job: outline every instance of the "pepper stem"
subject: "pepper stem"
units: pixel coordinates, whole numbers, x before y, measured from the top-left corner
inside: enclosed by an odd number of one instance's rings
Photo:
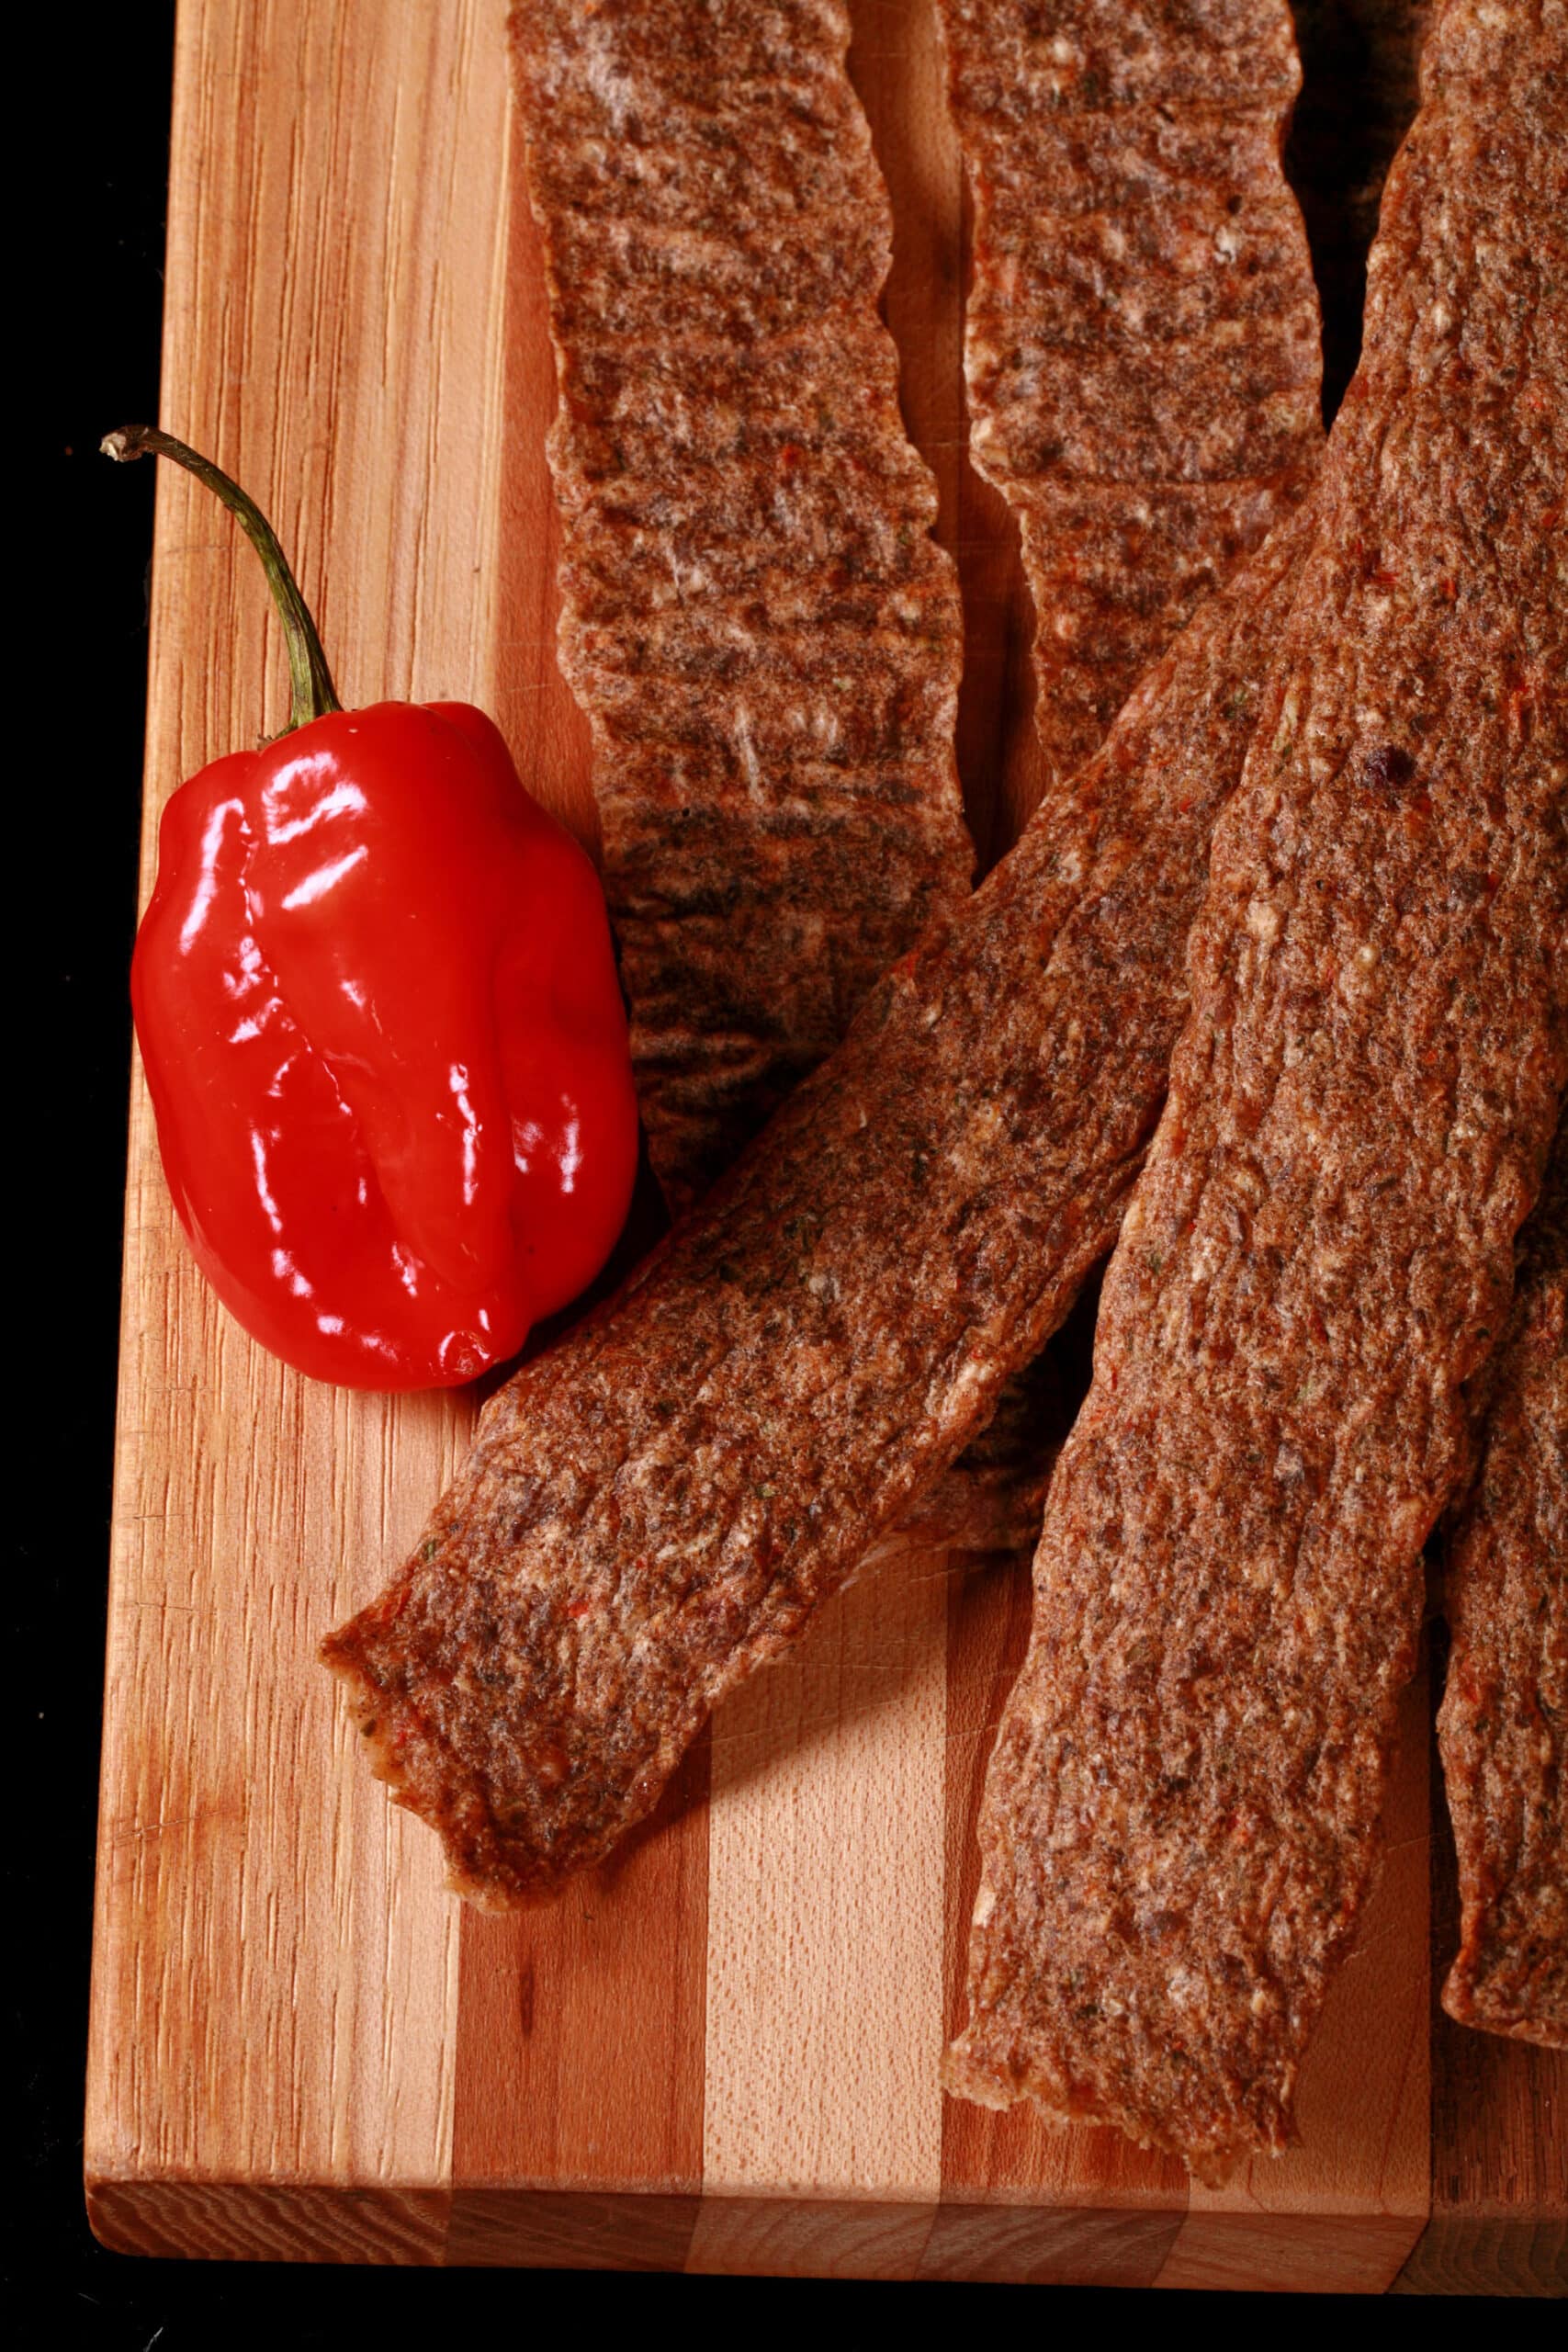
[[[237,517],[261,559],[284,632],[290,672],[291,712],[286,733],[342,708],[313,620],[274,530],[253,501],[217,466],[173,436],[152,426],[131,424],[107,434],[100,445],[103,453],[118,461],[129,461],[149,453],[172,459],[199,480]]]

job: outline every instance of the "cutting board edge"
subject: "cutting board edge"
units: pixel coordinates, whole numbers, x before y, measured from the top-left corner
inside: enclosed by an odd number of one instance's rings
[[[289,2183],[163,2177],[95,2165],[89,2150],[83,2169],[87,2224],[97,2242],[113,2254],[152,2258],[345,2263],[437,2267],[445,2260],[451,2196],[446,2187],[394,2184]]]
[[[1533,2217],[1481,2218],[1442,2214],[1432,2217],[1389,2290],[1392,2294],[1417,2296],[1482,2295],[1515,2299],[1568,2299],[1568,2220]]]
[[[96,2239],[112,2253],[146,2257],[467,2267],[652,2270],[712,2275],[924,2279],[1253,2291],[1497,2295],[1536,2300],[1568,2294],[1568,2222],[1540,2217],[1477,2220],[1379,2213],[1301,2215],[1185,2213],[1174,2207],[1089,2205],[952,2197],[899,2203],[875,2198],[756,2198],[667,2191],[570,2191],[423,2183],[223,2180],[147,2171],[98,2160],[89,2146],[85,2162],[85,2212]]]

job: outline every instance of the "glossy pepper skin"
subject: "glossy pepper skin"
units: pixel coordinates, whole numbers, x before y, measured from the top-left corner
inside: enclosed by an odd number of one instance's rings
[[[525,793],[497,728],[470,706],[385,704],[314,718],[261,750],[220,759],[175,791],[162,818],[157,882],[135,945],[131,997],[165,1170],[179,1215],[211,1285],[248,1331],[304,1374],[353,1387],[400,1390],[462,1382],[517,1351],[532,1323],[570,1301],[599,1272],[624,1223],[635,1173],[637,1129],[624,1011],[599,878],[582,849]]]

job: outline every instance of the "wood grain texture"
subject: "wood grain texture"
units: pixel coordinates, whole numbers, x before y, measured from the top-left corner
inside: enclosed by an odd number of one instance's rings
[[[511,1920],[465,1913],[440,1890],[436,1845],[363,1774],[314,1645],[405,1549],[467,1438],[465,1400],[361,1398],[310,1388],[251,1347],[205,1293],[173,1224],[139,1077],[133,1101],[86,2154],[94,2227],[121,2249],[209,2256],[1184,2285],[1562,2291],[1565,2094],[1559,2062],[1427,2019],[1425,1738],[1406,1739],[1390,1871],[1303,2088],[1303,2150],[1217,2198],[1190,2197],[1180,2169],[1108,2135],[939,2102],[934,2078],[974,1895],[973,1817],[991,1732],[1027,1629],[1026,1573],[908,1560],[850,1589],[811,1645],[730,1702],[679,1785],[633,1851],[554,1904]],[[164,416],[243,476],[272,512],[318,605],[345,695],[458,693],[495,708],[531,787],[592,842],[587,730],[555,666],[557,521],[542,445],[554,395],[535,238],[509,138],[501,0],[184,0],[178,36]],[[1027,610],[1006,511],[966,465],[960,370],[963,209],[925,0],[856,0],[852,62],[895,203],[894,325],[908,423],[942,486],[942,535],[960,558],[969,642],[960,756],[977,837],[994,852],[1028,806]],[[280,720],[283,671],[259,576],[226,523],[178,477],[160,483],[143,887],[161,800],[184,774]]]
[[[449,2182],[458,1933],[430,1845],[372,1789],[311,1653],[321,1634],[417,1531],[424,1502],[461,1453],[472,1416],[467,1398],[367,1399],[304,1383],[251,1343],[214,1303],[176,1233],[140,1077],[132,1107],[85,2164],[96,2225],[111,2244],[429,2259],[428,2201]],[[488,693],[495,622],[505,185],[471,164],[505,152],[500,24],[486,0],[349,11],[319,0],[260,0],[244,7],[186,6],[178,22],[164,336],[164,419],[250,485],[297,558],[347,699]],[[283,722],[283,665],[259,567],[211,501],[167,471],[157,494],[143,888],[150,886],[160,805],[184,775]]]
[[[945,1582],[941,1561],[905,1556],[840,1593],[801,1653],[755,1678],[715,1716],[709,1837],[704,2187],[716,2197],[874,2197],[898,2205],[934,2204],[941,2184],[942,2127],[937,2070],[942,2044],[942,1752],[945,1713]]]
[[[894,259],[885,295],[885,314],[901,356],[900,395],[907,429],[938,482],[938,538],[956,558],[964,613],[966,644],[955,735],[966,819],[983,875],[1014,842],[1044,789],[1044,767],[1033,722],[1032,605],[1023,573],[1017,526],[1003,498],[976,472],[969,455],[963,360],[964,288],[969,267],[969,209],[961,152],[947,105],[940,31],[933,0],[849,0],[852,31],[849,69],[870,124],[876,158],[889,190],[894,220]]]

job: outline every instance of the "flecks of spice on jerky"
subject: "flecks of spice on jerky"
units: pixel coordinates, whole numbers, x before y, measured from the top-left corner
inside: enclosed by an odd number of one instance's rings
[[[868,988],[971,878],[953,745],[963,629],[954,568],[931,539],[936,488],[900,422],[895,347],[876,311],[892,250],[888,203],[844,61],[850,33],[841,0],[529,2],[512,21],[532,200],[543,232],[561,401],[549,448],[563,521],[562,667],[592,725],[606,885],[630,1006],[634,1064],[655,1173],[676,1208],[700,1193],[797,1080],[836,1044]]]
[[[595,1863],[649,1811],[716,1700],[798,1637],[878,1539],[915,1508],[993,1411],[1001,1385],[1037,1353],[1111,1241],[1163,1097],[1168,1057],[1186,1010],[1183,945],[1199,903],[1213,821],[1236,785],[1311,519],[1300,510],[1198,616],[1132,696],[1107,741],[983,886],[881,981],[835,1054],[788,1099],[766,1132],[614,1300],[491,1399],[473,1452],[400,1577],[326,1644],[382,1774],[444,1837],[456,1886],[492,1905],[516,1902]]]
[[[1195,0],[1182,7],[1078,0],[941,0],[952,104],[974,198],[973,272],[964,322],[973,458],[1017,514],[1036,619],[1037,726],[1049,774],[1066,775],[1095,748],[1134,683],[1198,605],[1303,494],[1320,449],[1318,311],[1302,217],[1280,168],[1281,143],[1301,74],[1286,0]]]
[[[1236,798],[1215,829],[1209,895],[1188,951],[1193,1009],[1172,1063],[1169,1099],[1104,1286],[1092,1392],[1055,1471],[1036,1567],[1032,1644],[999,1733],[981,1821],[983,1872],[971,1953],[971,2021],[948,2061],[950,2086],[994,2106],[1024,2097],[1180,2154],[1206,2179],[1287,2140],[1297,2069],[1368,1893],[1398,1695],[1413,1667],[1422,1607],[1421,1549],[1468,1456],[1466,1390],[1507,1326],[1517,1230],[1539,1189],[1568,1069],[1567,623],[1552,538],[1568,493],[1568,20],[1560,0],[1447,0],[1422,59],[1423,107],[1390,178],[1371,266],[1364,357],[1335,426],[1314,503],[1319,519]]]
[[[873,313],[889,242],[886,201],[842,62],[847,27],[839,7],[697,8],[685,0],[652,9],[531,7],[517,17],[518,93],[550,270],[551,318],[565,399],[551,448],[566,527],[564,660],[593,724],[609,893],[632,1004],[634,1050],[655,1168],[676,1206],[702,1192],[790,1085],[836,1042],[863,990],[968,871],[949,763],[959,632],[953,580],[927,537],[934,501],[897,417],[892,349]],[[1020,174],[995,216],[998,240],[1033,195],[1050,194],[1061,222],[1021,273],[984,249],[972,317],[1006,296],[1021,338],[1081,368],[1089,340],[1095,397],[1077,402],[1077,469],[1055,523],[1054,579],[1095,577],[1092,628],[1063,669],[1064,607],[1041,642],[1060,710],[1053,741],[1087,756],[1134,679],[1219,574],[1300,489],[1315,451],[1315,310],[1303,235],[1279,170],[1278,130],[1295,74],[1283,0],[1254,0],[1251,28],[1209,9],[1172,45],[1161,8],[1126,10],[1118,53],[1138,52],[1139,110],[1129,116],[1114,73],[1098,98],[1095,65],[1043,82],[1010,10],[996,16],[990,118],[974,134],[994,160],[998,123]],[[1238,372],[1224,349],[1266,313],[1295,340],[1291,379],[1304,397],[1272,418],[1270,479],[1113,488],[1130,458],[1119,424],[1158,352],[1167,419],[1204,417],[1209,473],[1256,428],[1260,358]],[[1046,1369],[1004,1408],[983,1460],[956,1468],[919,1512],[919,1541],[1033,1542],[1051,1451],[1026,1448],[1054,1385]],[[1233,153],[1203,199],[1220,225],[1171,253],[1147,224],[1173,187],[1148,164],[1174,107]],[[979,413],[982,440],[1004,415],[1036,451],[1054,430],[1061,392],[1037,368]],[[1133,222],[1098,300],[1085,290],[1081,228],[1113,197]],[[1030,541],[1039,586],[1042,515],[1063,481],[1035,471]],[[1240,91],[1235,58],[1253,32],[1269,53],[1261,86]],[[1071,153],[1055,144],[1064,92],[1086,107]],[[895,725],[876,715],[887,682],[897,686]],[[974,73],[954,80],[971,130]]]

